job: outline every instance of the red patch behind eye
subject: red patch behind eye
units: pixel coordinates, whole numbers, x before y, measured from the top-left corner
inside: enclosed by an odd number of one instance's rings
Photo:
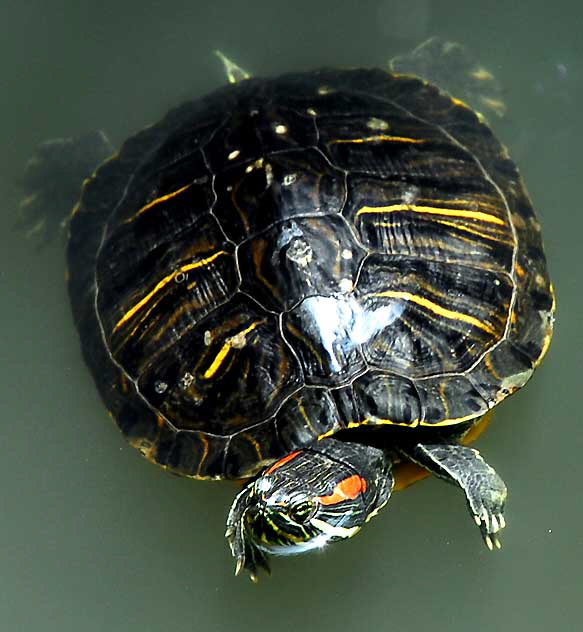
[[[295,451],[290,453],[278,461],[273,464],[269,469],[264,472],[264,475],[269,475],[282,466],[293,459],[300,454],[300,451]]]
[[[353,475],[339,482],[335,487],[331,495],[318,497],[318,500],[324,505],[331,505],[340,503],[348,499],[355,499],[360,494],[366,492],[366,480],[358,475]]]

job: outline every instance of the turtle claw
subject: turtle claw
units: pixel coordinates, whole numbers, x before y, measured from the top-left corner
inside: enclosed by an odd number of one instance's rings
[[[472,510],[474,521],[479,528],[483,539],[487,547],[490,551],[501,549],[501,543],[499,538],[499,534],[506,524],[502,511],[502,507],[498,508],[498,511],[489,511],[483,506],[481,512],[477,513]]]
[[[245,559],[244,556],[242,556],[238,558],[237,559],[236,561],[235,576],[238,576],[244,567],[245,563]]]
[[[266,556],[256,546],[245,546],[245,553],[239,553],[236,557],[235,572],[235,576],[239,576],[243,570],[248,571],[250,580],[254,583],[259,582],[259,577],[258,573],[259,569],[263,569],[269,576],[270,572],[270,568],[268,564]]]
[[[477,450],[456,444],[417,444],[411,452],[404,452],[409,458],[442,478],[458,485],[464,493],[471,516],[480,530],[484,542],[489,550],[500,549],[499,534],[506,524],[503,514],[508,491],[503,480],[483,458]]]
[[[228,516],[225,534],[232,555],[235,559],[235,576],[240,575],[243,570],[248,571],[250,578],[255,584],[258,580],[258,570],[263,569],[269,575],[270,570],[266,554],[257,546],[248,532],[246,526],[245,515],[249,505],[249,499],[252,487],[247,486],[236,496]]]

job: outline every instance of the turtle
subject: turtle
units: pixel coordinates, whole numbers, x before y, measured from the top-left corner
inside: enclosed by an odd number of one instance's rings
[[[86,178],[68,221],[67,283],[83,354],[107,409],[126,438],[150,461],[175,474],[196,479],[227,479],[244,481],[228,513],[226,535],[238,574],[244,568],[255,581],[261,568],[269,571],[268,555],[302,553],[354,535],[389,502],[398,468],[408,463],[459,487],[488,549],[499,548],[507,491],[504,481],[467,440],[492,408],[525,384],[546,353],[552,335],[555,301],[542,244],[541,230],[520,173],[482,113],[459,95],[402,66],[460,55],[461,47],[433,40],[388,68],[320,69],[257,79],[223,56],[229,83],[209,94],[177,106],[155,124],[131,136],[115,154],[102,132],[42,145],[27,169],[25,207],[34,209],[78,194],[71,183]],[[469,64],[474,83],[494,79],[482,68]],[[500,113],[501,101],[490,95],[480,102]]]

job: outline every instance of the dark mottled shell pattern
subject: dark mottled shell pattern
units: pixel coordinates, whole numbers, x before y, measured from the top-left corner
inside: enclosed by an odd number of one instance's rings
[[[552,328],[553,299],[537,220],[516,167],[486,124],[468,106],[420,80],[373,69],[293,74],[270,80],[250,79],[173,110],[161,122],[135,135],[87,183],[72,219],[69,252],[70,295],[85,354],[107,406],[128,439],[150,459],[187,477],[246,477],[279,456],[344,428],[385,425],[411,428],[449,426],[473,421],[526,382],[547,348]]]

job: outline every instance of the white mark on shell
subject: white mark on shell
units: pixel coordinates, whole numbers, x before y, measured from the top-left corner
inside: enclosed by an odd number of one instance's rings
[[[307,108],[306,112],[311,116],[315,117],[317,114],[316,110],[313,108]]]
[[[333,89],[329,86],[324,85],[319,87],[317,92],[318,92],[319,95],[325,95],[329,94],[333,92]]]
[[[353,287],[353,283],[351,279],[347,278],[342,278],[339,283],[339,286],[342,292],[346,293],[352,291]]]
[[[237,149],[232,151],[228,154],[228,158],[229,160],[233,160],[239,156],[241,152]]]
[[[247,166],[245,170],[245,173],[249,173],[256,169],[262,168],[264,163],[264,158],[260,158],[253,163]]]
[[[313,251],[310,245],[301,239],[294,239],[290,245],[286,253],[286,257],[301,267],[307,267],[313,258]]]
[[[419,191],[418,187],[413,186],[406,189],[405,190],[402,195],[402,201],[404,204],[411,205],[415,203],[417,199]]]
[[[288,131],[288,127],[285,125],[280,123],[275,125],[274,129],[277,134],[282,135],[286,134]]]
[[[208,346],[211,344],[212,339],[212,335],[209,329],[204,332],[204,339],[203,337],[204,343],[207,347]]]
[[[273,181],[273,171],[272,167],[269,163],[265,163],[265,171],[266,185],[267,187],[271,186],[271,185]]]
[[[232,348],[237,349],[241,349],[245,346],[246,342],[246,336],[250,332],[244,331],[231,336],[228,340],[228,342]]]
[[[368,120],[366,124],[369,129],[374,130],[388,130],[390,126],[387,121],[377,118],[373,117]]]
[[[297,181],[297,174],[293,173],[290,174],[286,174],[283,179],[283,185],[285,186],[289,186]]]
[[[166,382],[162,381],[156,381],[155,386],[155,392],[158,394],[162,394],[168,389],[168,385]]]
[[[194,376],[190,373],[189,372],[185,372],[180,381],[180,387],[185,390],[187,389],[194,380]]]
[[[353,255],[352,251],[349,249],[344,249],[341,254],[341,257],[346,260],[348,260],[352,259]]]

